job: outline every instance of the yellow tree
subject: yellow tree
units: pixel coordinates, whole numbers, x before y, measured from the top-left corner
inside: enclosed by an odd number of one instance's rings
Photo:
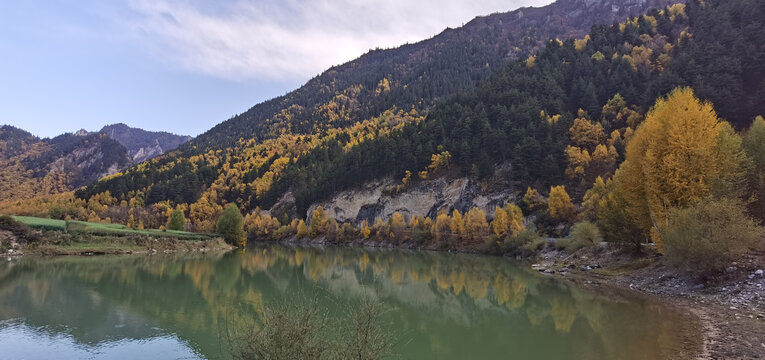
[[[390,228],[396,238],[400,241],[404,235],[405,229],[406,231],[407,225],[404,216],[398,212],[394,212],[391,217]]]
[[[508,232],[508,228],[509,218],[507,212],[501,207],[496,207],[493,220],[491,224],[492,231],[498,240],[502,240],[507,236]]]
[[[366,219],[362,221],[361,226],[361,235],[362,235],[364,239],[369,239],[369,238],[371,234],[371,229],[370,229],[368,221]]]
[[[523,202],[524,202],[528,211],[532,211],[540,208],[545,206],[545,199],[541,196],[537,190],[530,187],[528,187],[523,198]]]
[[[566,191],[564,186],[552,186],[550,192],[548,203],[548,211],[551,217],[557,220],[566,222],[571,220],[573,217],[575,209],[570,197]]]
[[[326,213],[323,207],[320,204],[314,211],[312,215],[311,220],[309,227],[309,235],[312,237],[316,237],[321,234],[324,234],[327,230],[328,221]]]
[[[730,132],[719,120],[711,103],[698,100],[690,88],[676,88],[665,98],[659,99],[635,132],[627,146],[626,157],[620,168],[616,189],[627,204],[627,211],[645,234],[649,233],[661,252],[662,246],[659,227],[664,225],[668,209],[691,205],[710,195],[715,184],[737,182],[732,177],[739,173],[740,159]]]
[[[307,236],[308,234],[308,229],[304,220],[301,219],[297,225],[296,236],[298,239],[303,238]]]
[[[581,211],[579,215],[579,218],[584,221],[589,221],[593,222],[597,220],[597,216],[600,208],[601,201],[607,197],[609,193],[609,190],[603,178],[599,176],[596,179],[592,187],[585,194],[581,206]]]
[[[470,240],[474,242],[482,240],[486,236],[488,235],[489,229],[489,225],[486,218],[486,214],[481,210],[475,207],[466,213],[465,224],[465,233]]]
[[[594,123],[586,118],[586,114],[583,110],[579,110],[579,116],[574,120],[573,124],[569,130],[571,142],[575,146],[592,152],[598,144],[602,143],[605,139],[605,133],[603,127],[598,123]]]
[[[451,225],[451,231],[452,235],[460,238],[464,236],[465,232],[465,226],[464,222],[463,217],[460,212],[456,209],[454,209],[452,214]]]
[[[508,216],[508,229],[510,234],[515,236],[526,229],[524,223],[525,219],[522,210],[517,206],[513,204],[507,204],[505,207],[505,211]]]
[[[436,240],[439,242],[447,241],[451,232],[451,225],[452,219],[444,212],[440,212],[436,218],[434,233],[435,231]]]

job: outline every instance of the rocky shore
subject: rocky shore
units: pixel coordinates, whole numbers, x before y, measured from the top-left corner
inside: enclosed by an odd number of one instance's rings
[[[765,255],[761,252],[752,253],[746,258],[729,266],[724,273],[713,276],[705,276],[684,272],[666,265],[659,255],[638,256],[603,246],[590,249],[585,249],[573,254],[552,250],[542,252],[531,266],[542,273],[568,279],[586,286],[615,286],[653,295],[691,314],[700,320],[703,342],[696,359],[765,359],[765,276],[763,269]]]

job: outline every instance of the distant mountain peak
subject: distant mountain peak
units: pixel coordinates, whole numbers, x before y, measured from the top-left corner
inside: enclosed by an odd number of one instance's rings
[[[174,149],[192,139],[190,136],[177,135],[167,132],[153,132],[137,128],[133,128],[123,123],[118,123],[103,127],[100,132],[105,134],[117,141],[127,148],[129,155],[134,162],[139,163],[163,154],[167,151]]]

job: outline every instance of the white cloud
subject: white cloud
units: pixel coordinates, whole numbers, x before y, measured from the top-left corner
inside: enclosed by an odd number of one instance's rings
[[[147,44],[155,54],[171,64],[177,64],[188,70],[222,78],[240,80],[251,78],[274,80],[303,79],[317,74],[328,67],[354,59],[371,48],[385,48],[418,41],[436,34],[445,28],[459,26],[476,16],[499,11],[508,11],[522,6],[541,5],[552,0],[349,0],[234,0],[230,1],[176,0],[127,0],[135,15],[127,21],[142,44]]]

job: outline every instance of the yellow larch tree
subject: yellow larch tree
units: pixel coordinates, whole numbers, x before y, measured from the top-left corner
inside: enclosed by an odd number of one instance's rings
[[[742,165],[740,155],[740,141],[735,139],[735,134],[719,120],[711,103],[697,99],[691,88],[676,88],[665,98],[659,99],[635,132],[627,147],[625,160],[621,166],[616,189],[627,204],[627,211],[645,233],[650,235],[661,252],[662,246],[659,227],[664,226],[668,209],[691,205],[712,194],[714,185],[736,183],[736,177],[741,173],[738,168]]]

